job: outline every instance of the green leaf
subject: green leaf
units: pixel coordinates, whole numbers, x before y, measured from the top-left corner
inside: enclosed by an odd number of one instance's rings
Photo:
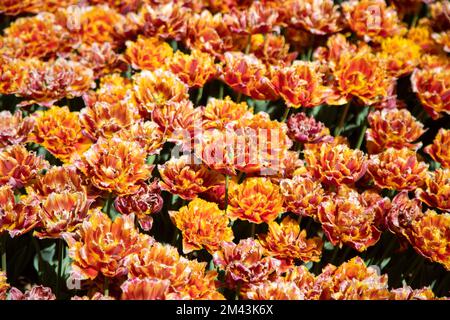
[[[328,251],[334,250],[334,248],[335,248],[331,242],[327,241],[326,241],[324,245],[324,249]]]
[[[381,262],[380,267],[382,269],[384,269],[388,264],[391,260],[391,257],[388,257],[386,258]]]

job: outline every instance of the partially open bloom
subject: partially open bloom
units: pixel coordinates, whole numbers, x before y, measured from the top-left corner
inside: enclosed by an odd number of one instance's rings
[[[322,145],[325,143],[329,144],[332,146],[337,146],[342,144],[348,146],[346,147],[350,147],[349,141],[346,137],[339,135],[335,137],[330,135],[331,136],[325,136],[325,138],[323,142],[313,143],[305,143],[304,145],[304,149],[306,150],[310,150],[310,152],[314,153],[318,157],[320,154]]]
[[[304,295],[302,291],[294,282],[283,280],[277,279],[273,281],[267,281],[260,283],[256,285],[250,285],[246,291],[242,295],[244,299],[255,300],[304,300]]]
[[[99,138],[108,138],[112,137],[114,133],[124,128],[128,128],[139,119],[139,111],[134,105],[129,103],[125,100],[119,100],[112,103],[105,101],[97,101],[81,110],[79,114],[80,122],[84,134],[94,141],[95,141]]]
[[[294,26],[303,28],[314,34],[321,35],[336,33],[342,29],[343,25],[342,17],[338,6],[331,0],[318,1],[312,0],[298,1],[292,0],[287,2],[287,10],[291,15],[288,23]]]
[[[121,58],[120,54],[114,51],[112,45],[108,42],[103,43],[93,43],[92,45],[82,44],[76,48],[76,52],[71,52],[68,56],[69,59],[75,61],[92,70],[94,75],[94,79],[98,79],[108,74],[112,74],[115,72],[120,72],[126,70],[126,64]]]
[[[139,0],[124,0],[120,1],[110,0],[89,0],[89,3],[93,5],[104,4],[106,4],[112,8],[116,9],[117,10],[122,14],[127,14],[127,13],[136,11],[140,4]]]
[[[432,30],[430,24],[419,24],[418,26],[412,27],[408,30],[407,38],[411,40],[415,43],[420,46],[422,52],[430,54],[435,54],[440,51],[439,47],[436,43],[432,37]]]
[[[450,65],[450,61],[448,60],[447,55],[441,52],[440,52],[436,54],[426,54],[421,57],[419,66],[422,68],[427,69],[431,69],[437,67],[447,67]]]
[[[238,138],[237,133],[233,130],[226,130],[212,129],[204,132],[200,135],[196,137],[197,141],[195,144],[195,156],[202,160],[202,162],[210,168],[219,172],[225,175],[236,175],[236,160],[237,156],[234,147]]]
[[[0,149],[7,146],[27,142],[28,138],[28,134],[32,131],[34,124],[33,118],[29,117],[25,117],[24,119],[21,111],[17,111],[13,114],[8,111],[0,111]]]
[[[66,26],[70,33],[71,37],[75,37],[81,42],[90,45],[94,43],[109,43],[115,48],[119,46],[123,41],[123,32],[124,27],[127,22],[126,18],[115,10],[106,5],[100,5],[98,6],[71,6],[63,10],[59,10],[57,14],[60,24]]]
[[[120,195],[132,194],[137,192],[139,188],[139,183],[149,178],[152,172],[153,166],[146,164],[146,154],[145,150],[141,148],[139,144],[135,142],[125,141],[116,137],[114,137],[108,140],[101,138],[75,162],[76,166],[89,178],[93,185],[102,190],[116,193]]]
[[[301,230],[297,221],[287,216],[282,221],[279,225],[276,221],[269,222],[268,234],[259,235],[259,241],[265,251],[266,255],[274,257],[278,259],[288,266],[294,265],[294,262],[298,260],[305,262],[311,261],[316,262],[320,260],[323,242],[319,237],[307,238],[306,230]]]
[[[393,83],[393,79],[387,74],[385,62],[373,54],[362,49],[360,52],[355,54],[349,53],[345,53],[341,55],[334,71],[334,75],[336,79],[337,89],[340,94],[348,100],[353,96],[360,99],[364,104],[369,105],[382,101],[388,94]]]
[[[217,290],[215,282],[217,275],[216,271],[206,271],[206,263],[201,263],[194,260],[189,260],[179,255],[177,249],[169,245],[165,245],[157,242],[145,246],[136,253],[129,255],[126,260],[126,264],[129,269],[129,278],[140,278],[170,281],[168,292],[174,294],[176,299],[196,299],[200,300],[207,299],[211,300],[224,299],[222,295]]]
[[[69,248],[69,255],[72,260],[72,270],[74,278],[83,279],[94,279],[101,275],[111,278],[124,275],[126,274],[127,270],[124,264],[124,259],[129,255],[139,251],[140,247],[139,238],[139,234],[134,225],[134,216],[119,216],[112,222],[108,216],[98,210],[94,210],[91,214],[89,219],[85,220],[78,231],[79,238],[65,233],[64,238],[68,244]]]
[[[322,75],[319,70],[320,66],[317,62],[301,61],[296,61],[293,65],[282,68],[274,68],[272,71],[272,82],[277,92],[285,101],[288,106],[293,108],[306,107],[311,108],[319,105],[325,101],[329,92],[322,82]]]
[[[182,39],[186,36],[187,25],[189,10],[177,3],[169,3],[157,6],[154,6],[147,4],[142,7],[139,13],[140,17],[142,20],[144,34],[147,36],[157,36],[164,39],[172,39],[178,41]]]
[[[386,67],[390,75],[398,78],[405,75],[410,74],[419,63],[421,52],[421,47],[409,39],[397,36],[397,37],[382,39],[381,46],[380,58],[386,60]]]
[[[450,52],[450,32],[449,30],[438,33],[436,33],[432,34],[433,39],[440,45],[442,46],[444,51],[448,53]]]
[[[76,154],[81,154],[89,148],[91,144],[90,139],[83,135],[77,112],[70,112],[69,107],[62,107],[54,106],[45,111],[38,111],[34,114],[36,123],[30,140],[35,142],[45,147],[53,155],[64,162],[70,162]]]
[[[431,288],[430,287],[426,287],[419,289],[412,289],[411,287],[407,286],[408,287],[404,287],[396,289],[391,290],[391,295],[390,299],[393,300],[433,300],[436,298]]]
[[[163,165],[159,165],[158,169],[162,179],[160,183],[161,188],[173,194],[179,195],[183,199],[191,200],[197,197],[198,194],[205,192],[211,188],[224,182],[224,176],[211,170],[205,164],[196,164],[191,161],[195,160],[187,156],[183,156],[177,159],[172,159],[168,161]]]
[[[405,147],[400,149],[389,148],[377,155],[371,155],[369,162],[368,171],[374,180],[375,184],[380,188],[385,188],[393,190],[413,190],[422,185],[425,179],[428,166],[425,162],[419,161],[415,152]]]
[[[304,165],[304,161],[299,158],[299,153],[296,151],[290,150],[285,153],[283,158],[281,161],[278,172],[276,172],[275,176],[271,177],[272,181],[276,183],[280,183],[280,179],[291,179],[295,176],[297,172],[304,170],[306,173],[306,168]]]
[[[177,77],[171,72],[159,69],[153,72],[145,70],[134,76],[134,93],[139,104],[139,108],[143,114],[152,112],[156,107],[161,106],[170,102],[180,102],[189,98],[188,93],[188,87]]]
[[[40,285],[33,285],[31,289],[26,290],[24,293],[15,287],[11,288],[10,293],[10,300],[34,300],[32,301],[39,300],[56,300],[56,296],[55,295],[49,287],[45,287]]]
[[[177,296],[168,292],[169,290],[170,282],[169,280],[142,278],[134,278],[126,281],[121,285],[122,293],[121,300],[169,300],[176,299]]]
[[[412,223],[411,228],[407,233],[407,238],[416,251],[432,261],[442,264],[447,270],[450,270],[450,249],[448,245],[450,238],[450,214],[438,214],[434,211],[428,210],[424,215]]]
[[[251,6],[247,9],[238,11],[236,10],[224,15],[224,20],[232,32],[245,35],[260,33],[270,33],[274,27],[278,17],[278,13],[260,2],[253,2]]]
[[[312,176],[325,184],[337,186],[344,184],[351,184],[357,181],[366,173],[367,167],[367,159],[363,152],[359,150],[354,150],[343,144],[334,145],[330,143],[322,143],[318,152],[317,153],[312,150],[305,150],[304,154],[308,169]]]
[[[205,131],[200,134],[196,135],[195,155],[211,168],[224,174],[235,175],[237,170],[254,175],[267,175],[279,173],[288,150],[292,145],[292,141],[288,138],[286,125],[277,121],[271,120],[268,114],[264,112],[262,112],[250,117],[243,117],[238,121],[229,123],[224,130],[214,129]]]
[[[127,195],[119,196],[115,199],[114,203],[116,210],[122,214],[128,215],[135,214],[142,229],[147,231],[151,229],[153,221],[151,215],[160,211],[163,206],[163,199],[160,194],[161,190],[156,180],[152,184],[142,183],[141,182],[140,187],[136,193]]]
[[[23,80],[18,89],[16,94],[27,99],[19,105],[29,105],[35,103],[45,106],[50,106],[56,101],[64,97],[68,98],[72,98],[80,96],[87,91],[93,86],[93,73],[91,69],[85,67],[78,62],[70,61],[61,58],[55,59],[57,60],[45,62],[38,60],[31,59],[26,61],[26,71]]]
[[[37,201],[40,224],[39,230],[34,233],[39,238],[61,238],[64,233],[74,233],[82,223],[83,221],[87,219],[89,207],[91,203],[87,198],[86,192],[77,192],[65,191],[61,193],[52,193],[41,201]],[[36,203],[31,200],[32,204]]]
[[[260,112],[250,117],[242,117],[239,121],[231,123],[227,129],[230,128],[234,139],[226,140],[232,146],[231,157],[234,157],[234,162],[237,169],[249,175],[270,175],[279,174],[286,169],[285,164],[286,157],[289,157],[288,150],[293,145],[287,134],[287,127],[285,123],[270,119],[269,113],[264,112]],[[228,138],[229,132],[225,132]]]
[[[445,211],[450,212],[450,169],[437,169],[437,170],[428,174],[425,180],[425,185],[424,189],[416,189],[416,197],[426,204],[430,207],[439,209]]]
[[[266,66],[257,58],[253,55],[246,55],[241,52],[225,52],[225,64],[222,77],[225,82],[234,90],[258,100],[276,100],[278,96],[272,83],[270,73]]]
[[[237,121],[243,118],[247,118],[252,116],[253,109],[248,106],[246,102],[242,102],[238,103],[235,102],[228,96],[223,99],[210,98],[203,110],[203,122],[202,126],[205,130],[208,129],[224,129],[227,124],[233,121]]]
[[[117,300],[113,297],[109,295],[107,296],[106,296],[100,292],[96,291],[92,296],[74,296],[70,299],[73,300],[112,300]]]
[[[188,150],[192,149],[192,141],[201,123],[202,112],[201,108],[195,108],[193,104],[190,100],[187,99],[179,102],[168,102],[155,108],[151,113],[151,119],[158,125],[160,130],[164,133],[164,139],[170,142],[174,142],[179,145],[182,145],[182,150]]]
[[[370,194],[360,194],[356,191],[345,186],[339,189],[338,194],[333,194],[327,198],[328,199],[320,204],[318,211],[318,218],[327,237],[333,245],[342,247],[343,244],[348,245],[361,252],[373,245],[379,240],[381,233],[377,224],[379,217],[379,212],[384,210],[385,200],[378,196],[378,201],[373,201],[373,203],[367,203],[366,198],[370,197]]]
[[[321,274],[316,278],[312,297],[316,299],[327,300],[385,300],[389,298],[390,293],[388,289],[388,280],[387,275],[380,275],[375,268],[366,266],[362,258],[356,257],[339,266],[339,267],[329,264],[323,269]]]
[[[441,128],[435,138],[432,144],[424,148],[424,151],[431,156],[434,160],[438,162],[445,168],[450,168],[450,131],[443,128]]]
[[[234,237],[232,230],[228,225],[229,220],[224,211],[220,210],[217,204],[205,201],[197,197],[186,206],[182,207],[177,211],[168,212],[170,216],[177,228],[181,230],[183,238],[183,251],[185,254],[195,250],[199,250],[205,248],[208,252],[212,253],[220,249],[220,243],[223,241],[232,241]]]
[[[188,55],[178,51],[175,53],[168,63],[168,68],[182,81],[190,88],[200,88],[204,86],[206,82],[214,78],[218,72],[216,65],[214,63],[214,57],[208,54],[195,49]]]
[[[86,106],[89,107],[93,106],[97,102],[102,102],[110,104],[125,103],[134,104],[136,103],[132,92],[133,87],[130,79],[123,77],[118,73],[112,73],[104,76],[100,78],[100,84],[96,91],[90,91],[83,95],[83,99]]]
[[[4,45],[0,50],[1,53],[11,57],[24,59],[31,58],[47,58],[50,56],[55,56],[57,52],[62,52],[67,49],[70,39],[69,34],[66,29],[56,23],[54,14],[49,13],[41,13],[32,17],[25,17],[15,20],[8,28],[4,29],[4,38],[3,36]]]
[[[431,1],[427,0],[426,3],[429,3],[429,8],[430,14],[432,21],[432,25],[435,30],[444,30],[449,28],[450,27],[450,23],[449,19],[448,14],[450,11],[450,5],[448,1]],[[432,3],[429,2],[434,2]]]
[[[18,2],[14,0],[5,0],[0,3],[0,12],[6,15],[10,15],[12,16],[27,12],[32,12],[36,9],[36,5],[33,0],[26,0]]]
[[[428,68],[422,69],[416,69],[411,76],[411,82],[413,91],[416,93],[422,104],[422,105],[429,115],[434,119],[441,117],[441,113],[450,114],[450,77],[448,77],[450,70],[450,66],[443,66],[429,69]]]
[[[316,217],[318,207],[322,201],[324,195],[324,191],[321,186],[320,182],[307,175],[303,176],[298,175],[290,179],[284,179],[280,181],[280,191],[283,197],[285,211],[290,211],[296,214],[304,216]]]
[[[228,216],[233,220],[239,219],[243,220],[247,220],[253,223],[259,224],[264,222],[268,223],[276,219],[279,214],[283,212],[283,200],[279,186],[274,184],[267,178],[246,178],[242,184],[230,183],[229,190]]]
[[[230,242],[222,242],[219,250],[213,254],[214,262],[220,269],[225,271],[227,285],[231,288],[240,287],[244,292],[250,284],[257,284],[265,281],[273,274],[277,273],[277,268],[281,265],[280,261],[272,257],[264,257],[264,249],[258,242],[251,238],[242,240],[237,244]]]
[[[288,130],[288,134],[290,138],[297,142],[302,143],[317,143],[329,140],[330,134],[329,130],[322,122],[318,121],[313,117],[308,117],[304,112],[299,112],[289,117],[287,122]]]
[[[0,151],[0,185],[8,184],[15,188],[21,188],[31,182],[42,169],[47,169],[49,166],[48,162],[41,157],[36,155],[36,153],[32,151],[28,151],[23,145],[14,145],[5,148]]]
[[[0,300],[6,300],[7,292],[10,287],[11,286],[7,283],[7,279],[6,274],[4,271],[0,271]]]
[[[382,109],[369,113],[368,120],[370,127],[366,132],[367,150],[368,148],[369,153],[378,153],[390,147],[397,149],[405,147],[409,148],[413,150],[418,150],[422,144],[421,142],[415,143],[426,130],[423,129],[423,124],[416,120],[407,109]]]
[[[169,59],[173,56],[173,51],[169,44],[155,37],[146,38],[139,35],[137,40],[134,42],[128,41],[126,42],[127,48],[125,52],[125,58],[134,69],[140,69],[153,71],[164,67]]]
[[[138,121],[128,127],[122,129],[116,133],[116,136],[126,141],[130,141],[136,142],[150,155],[158,154],[162,148],[165,141],[164,133],[159,126],[155,123],[151,121]]]
[[[395,8],[391,6],[387,7],[385,0],[364,0],[360,1],[356,0],[350,0],[345,2],[341,5],[345,17],[349,26],[358,36],[363,37],[366,42],[380,40],[380,38],[391,37],[397,35],[401,35],[406,32],[406,28],[402,23],[397,14]]]
[[[258,58],[264,63],[268,66],[272,65],[287,66],[291,64],[293,60],[297,57],[298,52],[289,52],[290,47],[284,36],[268,33],[270,34],[258,34],[252,35],[251,40],[251,44],[250,53],[254,54]]]
[[[0,55],[0,94],[12,94],[17,92],[22,85],[27,72],[28,66],[28,60],[12,59],[2,55]],[[0,47],[2,42],[0,38]]]
[[[208,10],[204,10],[199,14],[194,14],[190,17],[186,41],[186,45],[190,48],[194,48],[213,55],[216,57],[223,57],[224,53],[233,49],[235,45],[234,42],[234,35],[230,30],[223,20],[223,16],[220,12],[214,15]]]
[[[386,215],[385,219],[385,223],[388,229],[392,232],[398,235],[404,235],[406,230],[410,228],[411,224],[416,220],[422,216],[422,208],[421,203],[417,198],[410,199],[407,191],[402,191],[394,197],[391,203],[391,207]]]
[[[74,165],[67,165],[65,166],[55,166],[47,170],[45,174],[38,176],[35,182],[26,188],[27,194],[30,196],[36,197],[41,200],[53,193],[62,193],[66,191],[69,191],[74,193],[79,192],[87,193],[88,188],[82,176],[81,176]],[[89,198],[95,198],[95,193],[89,190]]]
[[[331,35],[327,38],[326,47],[320,47],[316,49],[313,55],[314,59],[320,62],[329,66],[331,70],[335,69],[336,65],[339,61],[341,56],[348,53],[355,54],[361,50],[361,52],[365,50],[369,49],[369,47],[363,43],[359,43],[355,44],[351,42],[347,39],[346,35],[340,33]]]
[[[36,226],[38,222],[37,215],[37,211],[35,207],[21,202],[16,203],[12,186],[6,185],[0,187],[0,234],[8,232],[11,237],[21,235],[29,231]],[[1,291],[1,285],[0,287],[0,293]]]

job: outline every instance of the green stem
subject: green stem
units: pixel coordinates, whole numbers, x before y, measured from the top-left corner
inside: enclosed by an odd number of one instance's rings
[[[419,121],[423,123],[426,119],[426,114],[427,114],[425,110],[426,109],[422,109],[416,118]]]
[[[108,297],[109,295],[109,278],[107,277],[105,277],[104,286],[104,296]]]
[[[36,252],[38,256],[38,274],[40,273],[42,264],[43,262],[42,256],[40,251],[40,247],[38,242],[36,238],[35,237],[31,235],[31,239]]]
[[[197,96],[196,99],[196,105],[198,106],[202,98],[203,92],[203,87],[200,87],[198,90]]]
[[[238,103],[240,103],[242,98],[242,94],[240,91],[237,96],[236,101]]]
[[[368,126],[366,121],[361,130],[357,143],[355,147],[355,149],[360,149],[364,140],[365,134]]]
[[[255,223],[251,223],[251,237],[254,238],[255,236],[256,225]]]
[[[224,86],[222,82],[221,81],[219,88],[219,93],[218,98],[222,100],[224,95]]]
[[[111,218],[110,212],[111,212],[112,205],[113,201],[113,197],[112,193],[109,193],[107,200],[106,207],[106,214]]]
[[[235,300],[239,300],[240,296],[241,286],[241,284],[238,284],[236,288]]]
[[[171,240],[172,246],[177,247],[177,243],[179,232],[178,228],[175,225],[175,229],[173,233],[172,242]]]
[[[1,248],[2,252],[1,259],[1,263],[2,269],[5,273],[6,275],[7,271],[7,252],[6,254],[7,246],[7,242],[8,234],[5,232],[3,236],[2,236],[0,240],[1,242]]]
[[[416,27],[419,17],[420,14],[422,10],[422,4],[421,4],[419,9],[417,11],[413,17],[412,21],[411,22],[411,26],[409,26],[413,28]]]
[[[342,132],[349,109],[350,105],[350,102],[346,104],[340,118],[339,123],[334,132],[335,136],[338,136]]]
[[[225,214],[227,213],[228,201],[228,194],[229,180],[230,175],[229,177],[229,175],[225,175]]]
[[[238,177],[238,184],[240,184],[245,180],[246,176],[247,175],[243,172],[241,172]]]
[[[365,134],[368,127],[367,115],[366,117],[363,121],[364,124],[362,128],[355,148],[358,149],[360,149],[364,140]],[[367,112],[367,114],[369,114],[371,109],[370,106],[366,106],[364,110],[361,112]]]
[[[312,59],[314,47],[315,37],[313,34],[311,37],[311,45],[308,50],[307,59],[309,61],[313,60]]]
[[[172,40],[170,44],[174,52],[178,50],[178,45],[177,41],[173,40]]]
[[[61,283],[62,269],[63,252],[64,248],[63,240],[61,239],[57,239],[57,245],[58,265],[57,273],[56,292],[56,297],[59,298],[60,298]]]
[[[347,257],[351,250],[351,247],[350,246],[346,246],[345,250],[342,256],[342,259],[340,260],[340,264],[344,263],[346,261]]]
[[[340,247],[336,246],[333,252],[333,254],[331,258],[330,263],[334,264],[334,262],[337,256],[339,249],[339,248]]]
[[[410,285],[412,285],[414,281],[422,269],[422,268],[424,264],[425,260],[423,257],[417,264],[417,265],[414,270],[412,276],[411,275]]]
[[[281,119],[281,122],[286,122],[286,120],[288,117],[290,111],[290,107],[287,107],[287,105],[283,115]]]
[[[251,45],[251,36],[253,35],[249,34],[247,38],[247,44],[245,50],[245,54],[249,54]]]
[[[389,199],[390,197],[391,199],[395,197],[396,193],[396,190],[394,189],[390,190],[388,192]]]
[[[385,258],[391,255],[392,252],[395,246],[396,242],[396,240],[394,239],[390,241],[387,247],[384,251],[380,259],[381,264]]]
[[[313,218],[310,217],[308,220],[308,222],[305,228],[305,229],[308,235],[310,233],[310,229],[313,221]]]

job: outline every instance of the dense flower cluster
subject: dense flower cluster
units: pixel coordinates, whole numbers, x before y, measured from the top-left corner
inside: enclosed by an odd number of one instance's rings
[[[66,298],[76,300],[261,299],[312,300],[385,299],[399,300],[434,299],[450,293],[450,5],[450,1],[416,0],[269,0],[260,1],[172,0],[1,0],[0,9],[0,97],[0,300],[50,300]],[[75,281],[76,288],[68,287],[68,279]],[[15,266],[23,260],[31,265]]]

